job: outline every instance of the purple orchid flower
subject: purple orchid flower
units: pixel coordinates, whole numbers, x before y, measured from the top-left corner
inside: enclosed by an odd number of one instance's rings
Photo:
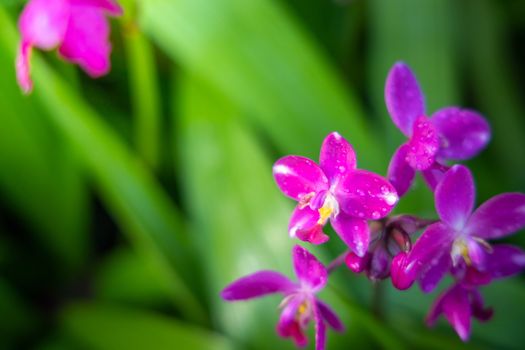
[[[287,156],[278,160],[273,167],[273,175],[278,186],[285,195],[299,202],[292,215],[289,226],[289,235],[314,244],[325,243],[329,237],[323,233],[323,228],[329,219],[334,229],[345,243],[359,256],[364,256],[368,248],[370,236],[367,220],[375,220],[380,219],[388,215],[398,201],[398,196],[393,186],[384,178],[371,172],[356,169],[356,155],[351,145],[339,133],[333,132],[326,137],[321,148],[319,165],[310,159],[298,156]]]
[[[479,291],[475,288],[471,288],[460,283],[456,283],[440,295],[433,305],[426,319],[427,326],[433,326],[441,313],[452,326],[456,332],[463,341],[467,341],[470,336],[471,322],[471,318],[474,317],[483,322],[488,320],[492,317],[493,311],[491,308],[484,308],[483,299]]]
[[[392,259],[401,252],[408,252],[411,248],[411,235],[434,222],[408,215],[401,215],[371,223],[370,228],[372,239],[370,246],[364,257],[359,257],[353,252],[349,252],[346,256],[345,261],[349,269],[356,273],[364,272],[371,281],[376,281],[388,278],[390,275],[390,267]]]
[[[489,142],[491,135],[489,125],[483,117],[474,111],[452,107],[446,107],[434,113],[431,118],[426,118],[424,97],[414,74],[406,64],[399,62],[392,67],[387,78],[385,89],[385,98],[388,111],[394,123],[409,140],[398,148],[394,154],[390,163],[387,177],[397,190],[400,197],[411,187],[416,171],[422,171],[423,177],[433,190],[448,168],[444,163],[448,160],[466,160],[478,154]]]
[[[440,314],[444,314],[445,317],[452,326],[463,341],[468,341],[470,334],[472,317],[476,318],[481,321],[486,321],[490,319],[493,313],[492,309],[486,309],[481,294],[478,290],[478,287],[489,283],[493,280],[512,276],[521,272],[525,267],[525,252],[514,246],[501,244],[493,246],[492,258],[488,261],[484,271],[479,271],[471,266],[461,269],[455,271],[456,283],[440,295],[434,303],[426,319],[428,325],[431,326],[435,323]]]
[[[510,266],[514,263],[524,264],[522,259],[515,260],[515,255],[510,255],[499,254],[486,240],[500,238],[511,234],[525,227],[525,195],[520,193],[507,193],[495,196],[484,203],[472,213],[475,199],[475,187],[471,172],[465,166],[456,165],[449,169],[435,189],[435,202],[440,221],[429,226],[417,241],[409,253],[400,253],[393,259],[391,275],[393,284],[399,289],[408,289],[417,278],[423,291],[428,292],[434,289],[444,275],[452,268],[456,269],[455,275],[467,267],[471,267],[480,272],[490,271],[492,265]]]
[[[28,94],[32,89],[33,84],[30,75],[30,57],[33,46],[45,50],[50,50],[59,45],[58,53],[65,59],[77,64],[93,77],[99,77],[106,74],[110,68],[109,56],[111,48],[109,41],[109,34],[110,30],[106,15],[118,16],[122,15],[122,9],[114,0],[31,0],[25,7],[19,19],[19,27],[22,37],[18,55],[16,61],[17,78],[21,89]]]
[[[260,271],[237,280],[225,288],[221,293],[221,297],[228,301],[235,301],[248,300],[270,294],[281,293],[285,296],[281,304],[282,310],[281,316],[277,326],[277,333],[284,338],[292,338],[298,347],[303,347],[307,345],[307,339],[304,333],[310,321],[314,320],[315,328],[316,350],[324,350],[326,342],[326,323],[337,331],[342,332],[344,327],[336,314],[328,305],[317,299],[316,294],[326,286],[328,275],[326,268],[310,253],[306,249],[296,245],[293,249],[293,264],[299,283],[295,283],[282,274],[272,271]]]

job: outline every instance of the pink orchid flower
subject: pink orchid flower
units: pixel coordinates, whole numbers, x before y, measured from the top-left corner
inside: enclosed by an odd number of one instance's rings
[[[32,48],[36,47],[45,50],[50,50],[58,46],[59,55],[66,60],[77,64],[89,75],[94,78],[106,75],[110,68],[110,62],[109,58],[111,47],[109,40],[110,27],[105,15],[118,16],[122,15],[122,9],[114,0],[31,0],[25,7],[19,19],[19,28],[21,35],[21,41],[16,61],[17,80],[24,93],[28,93],[32,90],[33,84],[30,75],[30,59]]]

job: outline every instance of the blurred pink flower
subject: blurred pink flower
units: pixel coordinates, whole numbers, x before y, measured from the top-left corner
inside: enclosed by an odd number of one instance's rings
[[[21,88],[25,93],[29,93],[32,89],[33,84],[30,75],[30,59],[32,47],[36,47],[45,50],[50,50],[58,46],[59,55],[69,61],[77,64],[92,77],[99,77],[107,74],[110,68],[109,56],[111,49],[111,45],[109,41],[109,34],[110,30],[106,15],[117,16],[122,15],[122,8],[113,0],[30,0],[23,10],[18,23],[21,36],[21,41],[16,61],[17,80]]]

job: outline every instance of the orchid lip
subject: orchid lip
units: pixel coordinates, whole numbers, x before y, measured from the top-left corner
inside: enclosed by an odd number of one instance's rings
[[[318,210],[319,212],[319,217],[318,224],[320,225],[324,225],[330,217],[336,217],[339,213],[339,204],[335,197],[330,193],[328,193],[324,201],[323,206]]]
[[[471,256],[471,252],[469,250],[469,244],[468,240],[473,240],[478,244],[482,246],[487,253],[492,253],[493,249],[491,245],[486,241],[478,237],[473,236],[469,237],[460,237],[455,240],[452,245],[451,254],[451,258],[454,266],[457,266],[461,257],[468,267],[473,265],[473,260]]]

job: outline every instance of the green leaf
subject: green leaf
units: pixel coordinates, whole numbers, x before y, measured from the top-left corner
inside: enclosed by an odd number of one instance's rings
[[[32,308],[19,296],[17,291],[6,281],[4,279],[0,279],[0,313],[2,316],[0,319],[0,348],[11,348],[10,343],[30,332],[38,325],[38,319]]]
[[[100,300],[153,307],[159,307],[164,306],[169,303],[170,289],[165,280],[159,278],[155,271],[155,264],[128,248],[119,248],[104,259],[98,269],[94,283],[95,296]]]
[[[525,190],[525,158],[516,154],[517,150],[525,149],[525,124],[522,117],[525,112],[525,105],[521,91],[522,87],[518,85],[512,59],[507,55],[508,47],[513,47],[508,39],[511,28],[501,12],[497,3],[485,0],[475,1],[470,0],[461,3],[460,11],[466,15],[462,18],[465,29],[463,33],[464,52],[466,57],[465,69],[472,77],[472,92],[489,119],[492,128],[493,138],[490,153],[490,170],[500,175],[491,183],[491,188],[496,187],[491,194],[497,191],[508,191],[510,185],[512,190]]]
[[[318,150],[324,136],[334,130],[339,131],[353,143],[359,152],[363,164],[378,168],[386,158],[379,150],[379,143],[364,123],[364,114],[352,93],[346,90],[319,50],[311,41],[294,19],[276,1],[266,0],[241,1],[237,0],[181,0],[177,1],[161,0],[140,1],[141,9],[140,23],[143,29],[173,59],[223,93],[246,112],[248,116],[268,134],[274,143],[287,152],[317,157]]]
[[[124,26],[124,41],[127,61],[130,78],[131,101],[133,110],[135,147],[145,163],[153,169],[158,167],[159,160],[160,145],[162,140],[160,131],[161,125],[161,110],[159,98],[160,97],[157,78],[157,70],[155,64],[155,59],[152,45],[140,30],[135,22],[134,16],[130,15]],[[134,7],[129,6],[132,14],[134,11]]]
[[[277,307],[280,301],[277,296],[248,303],[227,303],[219,298],[220,290],[235,279],[261,269],[271,269],[291,273],[290,253],[292,243],[286,231],[288,216],[292,210],[273,183],[271,175],[271,164],[246,127],[237,121],[238,110],[219,93],[200,80],[184,76],[177,90],[179,94],[173,100],[179,100],[181,119],[176,127],[173,139],[181,161],[178,171],[182,172],[184,199],[196,224],[197,242],[201,249],[200,255],[206,267],[208,282],[207,295],[211,302],[214,317],[220,327],[237,339],[261,349],[270,343],[280,348],[288,344],[283,340],[279,342],[274,330],[279,314]]]
[[[215,333],[199,328],[191,326],[177,320],[151,312],[135,310],[130,308],[119,307],[107,304],[74,304],[65,309],[62,315],[62,325],[65,332],[75,338],[82,344],[92,349],[108,350],[130,348],[138,350],[145,349],[161,349],[223,350],[232,349],[233,345],[225,338]]]
[[[139,252],[155,263],[155,272],[169,283],[175,303],[188,318],[203,322],[206,318],[205,312],[189,288],[190,284],[197,288],[198,280],[193,274],[197,267],[191,257],[191,250],[180,215],[166,194],[141,162],[137,160],[118,136],[91,107],[36,55],[33,56],[33,75],[35,82],[34,95],[49,112],[49,116],[56,127],[77,151],[81,160],[98,187],[99,193],[115,219]],[[14,57],[16,42],[13,26],[0,7],[0,45]]]
[[[15,80],[14,59],[13,51],[17,44],[11,40],[9,50],[0,49],[0,122],[2,126],[0,130],[0,191],[20,220],[28,225],[30,233],[34,235],[37,242],[59,262],[59,268],[65,272],[70,273],[80,266],[88,254],[86,223],[89,219],[87,191],[84,174],[79,163],[78,156],[67,144],[65,138],[53,128],[45,112],[41,110],[41,106],[34,98],[23,96]],[[1,37],[7,37],[10,27],[4,27],[3,23],[0,32]]]

